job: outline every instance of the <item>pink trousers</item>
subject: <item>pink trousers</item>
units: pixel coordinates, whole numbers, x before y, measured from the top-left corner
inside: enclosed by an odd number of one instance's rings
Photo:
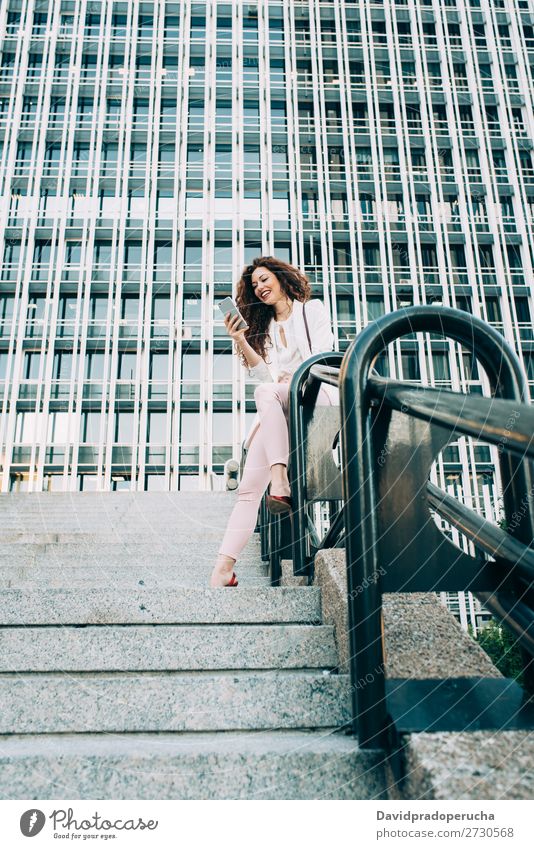
[[[256,408],[260,418],[260,423],[255,432],[250,443],[240,484],[237,492],[238,498],[230,517],[218,554],[227,556],[236,560],[250,538],[256,525],[259,506],[263,495],[271,479],[271,466],[280,463],[287,465],[289,453],[288,409],[289,382],[267,383],[258,384],[255,391]],[[328,405],[332,402],[322,386],[317,397],[317,404]]]

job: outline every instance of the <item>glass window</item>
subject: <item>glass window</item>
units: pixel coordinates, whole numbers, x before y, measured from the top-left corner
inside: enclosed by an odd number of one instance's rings
[[[200,266],[202,259],[202,246],[201,242],[188,242],[185,246],[185,251],[184,264],[189,265]]]
[[[170,265],[172,261],[172,244],[164,243],[156,243],[154,249],[154,265]]]
[[[171,144],[160,144],[159,149],[159,162],[166,162],[175,163],[175,145]]]
[[[494,323],[500,323],[502,320],[500,305],[500,299],[497,297],[486,297],[485,301],[487,321]]]
[[[420,374],[419,361],[416,353],[407,353],[401,355],[402,375],[404,380],[420,380],[421,375]]]
[[[158,445],[164,445],[166,442],[167,414],[164,412],[152,412],[148,414],[147,431],[147,443]]]
[[[355,308],[354,297],[351,295],[336,295],[337,313],[337,317],[339,322],[352,322],[355,318]]]
[[[198,381],[200,378],[200,353],[185,353],[182,357],[182,374],[181,379],[188,381]]]
[[[168,378],[168,371],[169,357],[168,353],[151,353],[150,357],[149,372],[149,380],[160,381],[166,381]]]
[[[168,488],[166,482],[164,474],[145,474],[145,485],[144,487],[145,491],[167,491]]]
[[[5,321],[9,321],[13,317],[14,303],[14,299],[12,296],[8,296],[0,294],[0,320]],[[43,301],[44,306],[44,298]]]
[[[100,440],[100,430],[102,418],[102,414],[99,412],[83,412],[81,419],[81,442],[85,443],[98,444]]]
[[[111,262],[112,250],[112,242],[103,242],[95,241],[93,257],[94,264],[108,264]]]
[[[445,353],[436,353],[432,355],[432,361],[435,379],[441,381],[450,381],[450,370],[448,358]]]
[[[68,430],[70,415],[68,412],[51,412],[48,416],[48,422],[47,443],[66,443],[68,440]]]
[[[198,142],[194,143],[189,143],[187,147],[187,164],[202,164],[204,157],[204,146],[202,142]],[[216,146],[216,152],[215,161],[218,162],[217,153],[220,146]],[[230,151],[232,147],[228,146]]]
[[[192,297],[185,297],[183,303],[183,318],[185,322],[199,322],[201,319],[201,313],[202,303],[200,298]]]
[[[180,474],[179,479],[179,491],[198,491],[199,487],[199,475],[184,473],[186,474]]]
[[[117,378],[125,380],[135,380],[137,361],[137,356],[135,352],[120,352],[118,356],[118,361]]]
[[[65,249],[65,262],[68,264],[79,264],[81,261],[81,243],[77,242],[72,242],[68,241],[70,242],[66,242]]]
[[[72,362],[72,354],[64,351],[59,351],[54,354],[53,369],[53,379],[60,380],[69,380],[71,376]]]
[[[115,423],[114,442],[121,444],[132,444],[133,440],[134,424],[134,412],[115,412]]]
[[[371,295],[367,297],[367,308],[368,320],[371,321],[375,320],[384,314],[384,300],[382,296],[377,296]]]
[[[91,320],[104,321],[106,320],[108,305],[108,298],[103,295],[91,295],[89,307],[89,316]]]
[[[193,411],[186,411],[181,413],[180,418],[180,440],[182,444],[189,445],[199,445],[200,429],[200,416],[199,412]]]
[[[213,440],[214,444],[222,444],[227,445],[233,443],[232,424],[232,412],[213,412]]]
[[[22,243],[18,242],[6,241],[4,245],[4,264],[17,264],[20,258],[21,244]]]
[[[17,412],[15,431],[15,443],[31,444],[34,443],[37,439],[38,414],[34,412],[25,412]]]
[[[152,321],[167,322],[171,319],[170,306],[170,297],[166,296],[157,296],[152,301]]]
[[[90,380],[103,380],[104,376],[104,370],[105,354],[102,352],[87,352],[85,358],[85,379]]]
[[[215,353],[213,360],[213,378],[214,382],[232,382],[232,352],[228,353]]]
[[[523,353],[523,357],[525,365],[525,369],[527,373],[528,381],[534,381],[534,351],[528,351]]]
[[[531,321],[529,303],[528,298],[524,297],[515,297],[515,303],[517,318],[518,322],[525,323],[530,323]]]
[[[136,296],[123,296],[121,299],[121,319],[131,322],[138,320],[139,310],[139,298]]]
[[[89,491],[94,492],[98,490],[98,476],[91,474],[83,474],[78,476],[79,491]]]

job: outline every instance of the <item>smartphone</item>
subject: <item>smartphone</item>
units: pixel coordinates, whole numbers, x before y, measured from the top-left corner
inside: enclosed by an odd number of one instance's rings
[[[237,307],[233,301],[231,297],[226,297],[223,301],[219,303],[219,307],[224,317],[229,311],[232,316],[238,314],[241,320],[237,328],[239,330],[243,329],[248,328],[248,325],[242,316]]]

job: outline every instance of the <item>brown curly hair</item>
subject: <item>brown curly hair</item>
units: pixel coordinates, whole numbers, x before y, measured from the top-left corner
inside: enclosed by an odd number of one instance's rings
[[[255,258],[250,264],[244,267],[241,277],[238,283],[235,301],[238,308],[249,326],[244,335],[249,345],[265,360],[266,356],[266,344],[268,339],[272,348],[272,341],[268,332],[268,327],[272,318],[275,314],[275,308],[259,300],[255,294],[252,285],[252,275],[255,269],[262,267],[266,268],[276,276],[282,290],[290,299],[305,302],[311,298],[311,287],[307,277],[297,268],[281,260],[271,256]],[[236,351],[243,365],[247,367],[247,361],[236,343]]]

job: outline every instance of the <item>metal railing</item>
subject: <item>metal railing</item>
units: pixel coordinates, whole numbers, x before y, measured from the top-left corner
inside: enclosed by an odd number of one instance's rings
[[[321,365],[328,369],[339,367],[343,357],[338,351],[312,355],[295,372],[290,383],[289,417],[289,437],[290,449],[288,468],[293,504],[298,506],[291,514],[271,515],[266,506],[266,494],[261,500],[258,524],[261,541],[262,559],[268,562],[272,586],[280,585],[283,558],[293,560],[293,575],[312,579],[315,556],[321,549],[334,547],[339,544],[340,508],[342,497],[342,483],[340,470],[335,463],[333,453],[340,429],[339,406],[314,405],[321,385],[309,370]],[[313,514],[316,502],[328,502],[330,527],[322,538]]]
[[[533,540],[534,536],[533,486],[528,460],[534,458],[534,409],[528,403],[528,387],[519,360],[500,334],[477,318],[445,307],[412,307],[384,316],[369,326],[350,344],[339,373],[342,429],[341,434],[352,680],[363,684],[353,690],[354,729],[363,747],[385,747],[393,713],[404,718],[401,724],[406,728],[406,712],[419,704],[419,724],[432,727],[437,712],[443,713],[444,692],[437,686],[423,697],[412,681],[389,681],[386,689],[382,613],[383,592],[471,591],[513,632],[528,655],[524,664],[530,679],[534,646]],[[375,358],[400,336],[420,331],[432,333],[457,341],[477,358],[488,376],[492,398],[473,396],[385,379],[370,372]],[[498,446],[506,532],[487,521],[428,482],[431,465],[448,442],[462,434]],[[475,558],[457,548],[438,528],[429,507],[470,540],[481,553]],[[519,716],[522,690],[505,678],[499,706],[494,691],[487,703],[499,710],[507,698],[513,701]],[[457,683],[458,699],[473,706],[488,688],[487,679],[456,679],[470,682],[472,697]],[[514,523],[513,514],[521,508],[522,521]],[[503,713],[501,719],[485,717],[490,724],[506,720]],[[471,721],[483,722],[483,711]],[[453,726],[460,720],[450,716]]]
[[[458,310],[436,306],[407,308],[385,315],[366,327],[352,342],[344,355],[333,352],[311,356],[294,374],[290,386],[289,419],[290,453],[288,466],[294,510],[291,518],[270,517],[262,501],[259,520],[263,558],[269,560],[272,584],[280,583],[280,559],[292,557],[294,574],[312,577],[314,556],[321,548],[346,547],[353,731],[363,748],[396,748],[401,734],[412,731],[519,728],[534,728],[534,705],[514,680],[504,678],[386,679],[382,607],[382,593],[471,591],[515,636],[523,652],[525,689],[533,692],[534,620],[534,489],[529,461],[534,460],[534,407],[529,405],[528,385],[518,358],[498,331],[477,318]],[[488,378],[492,397],[464,394],[379,377],[372,365],[388,346],[400,337],[417,332],[433,333],[458,342],[479,361]],[[449,442],[465,435],[497,447],[503,498],[503,528],[492,523],[428,481],[433,462]],[[333,506],[331,526],[323,539],[317,535],[309,512],[314,500],[330,501]],[[315,405],[321,382],[340,386],[340,408]],[[434,513],[474,546],[475,557],[457,547],[438,527]],[[341,470],[335,465],[332,452],[338,439],[341,446]]]

